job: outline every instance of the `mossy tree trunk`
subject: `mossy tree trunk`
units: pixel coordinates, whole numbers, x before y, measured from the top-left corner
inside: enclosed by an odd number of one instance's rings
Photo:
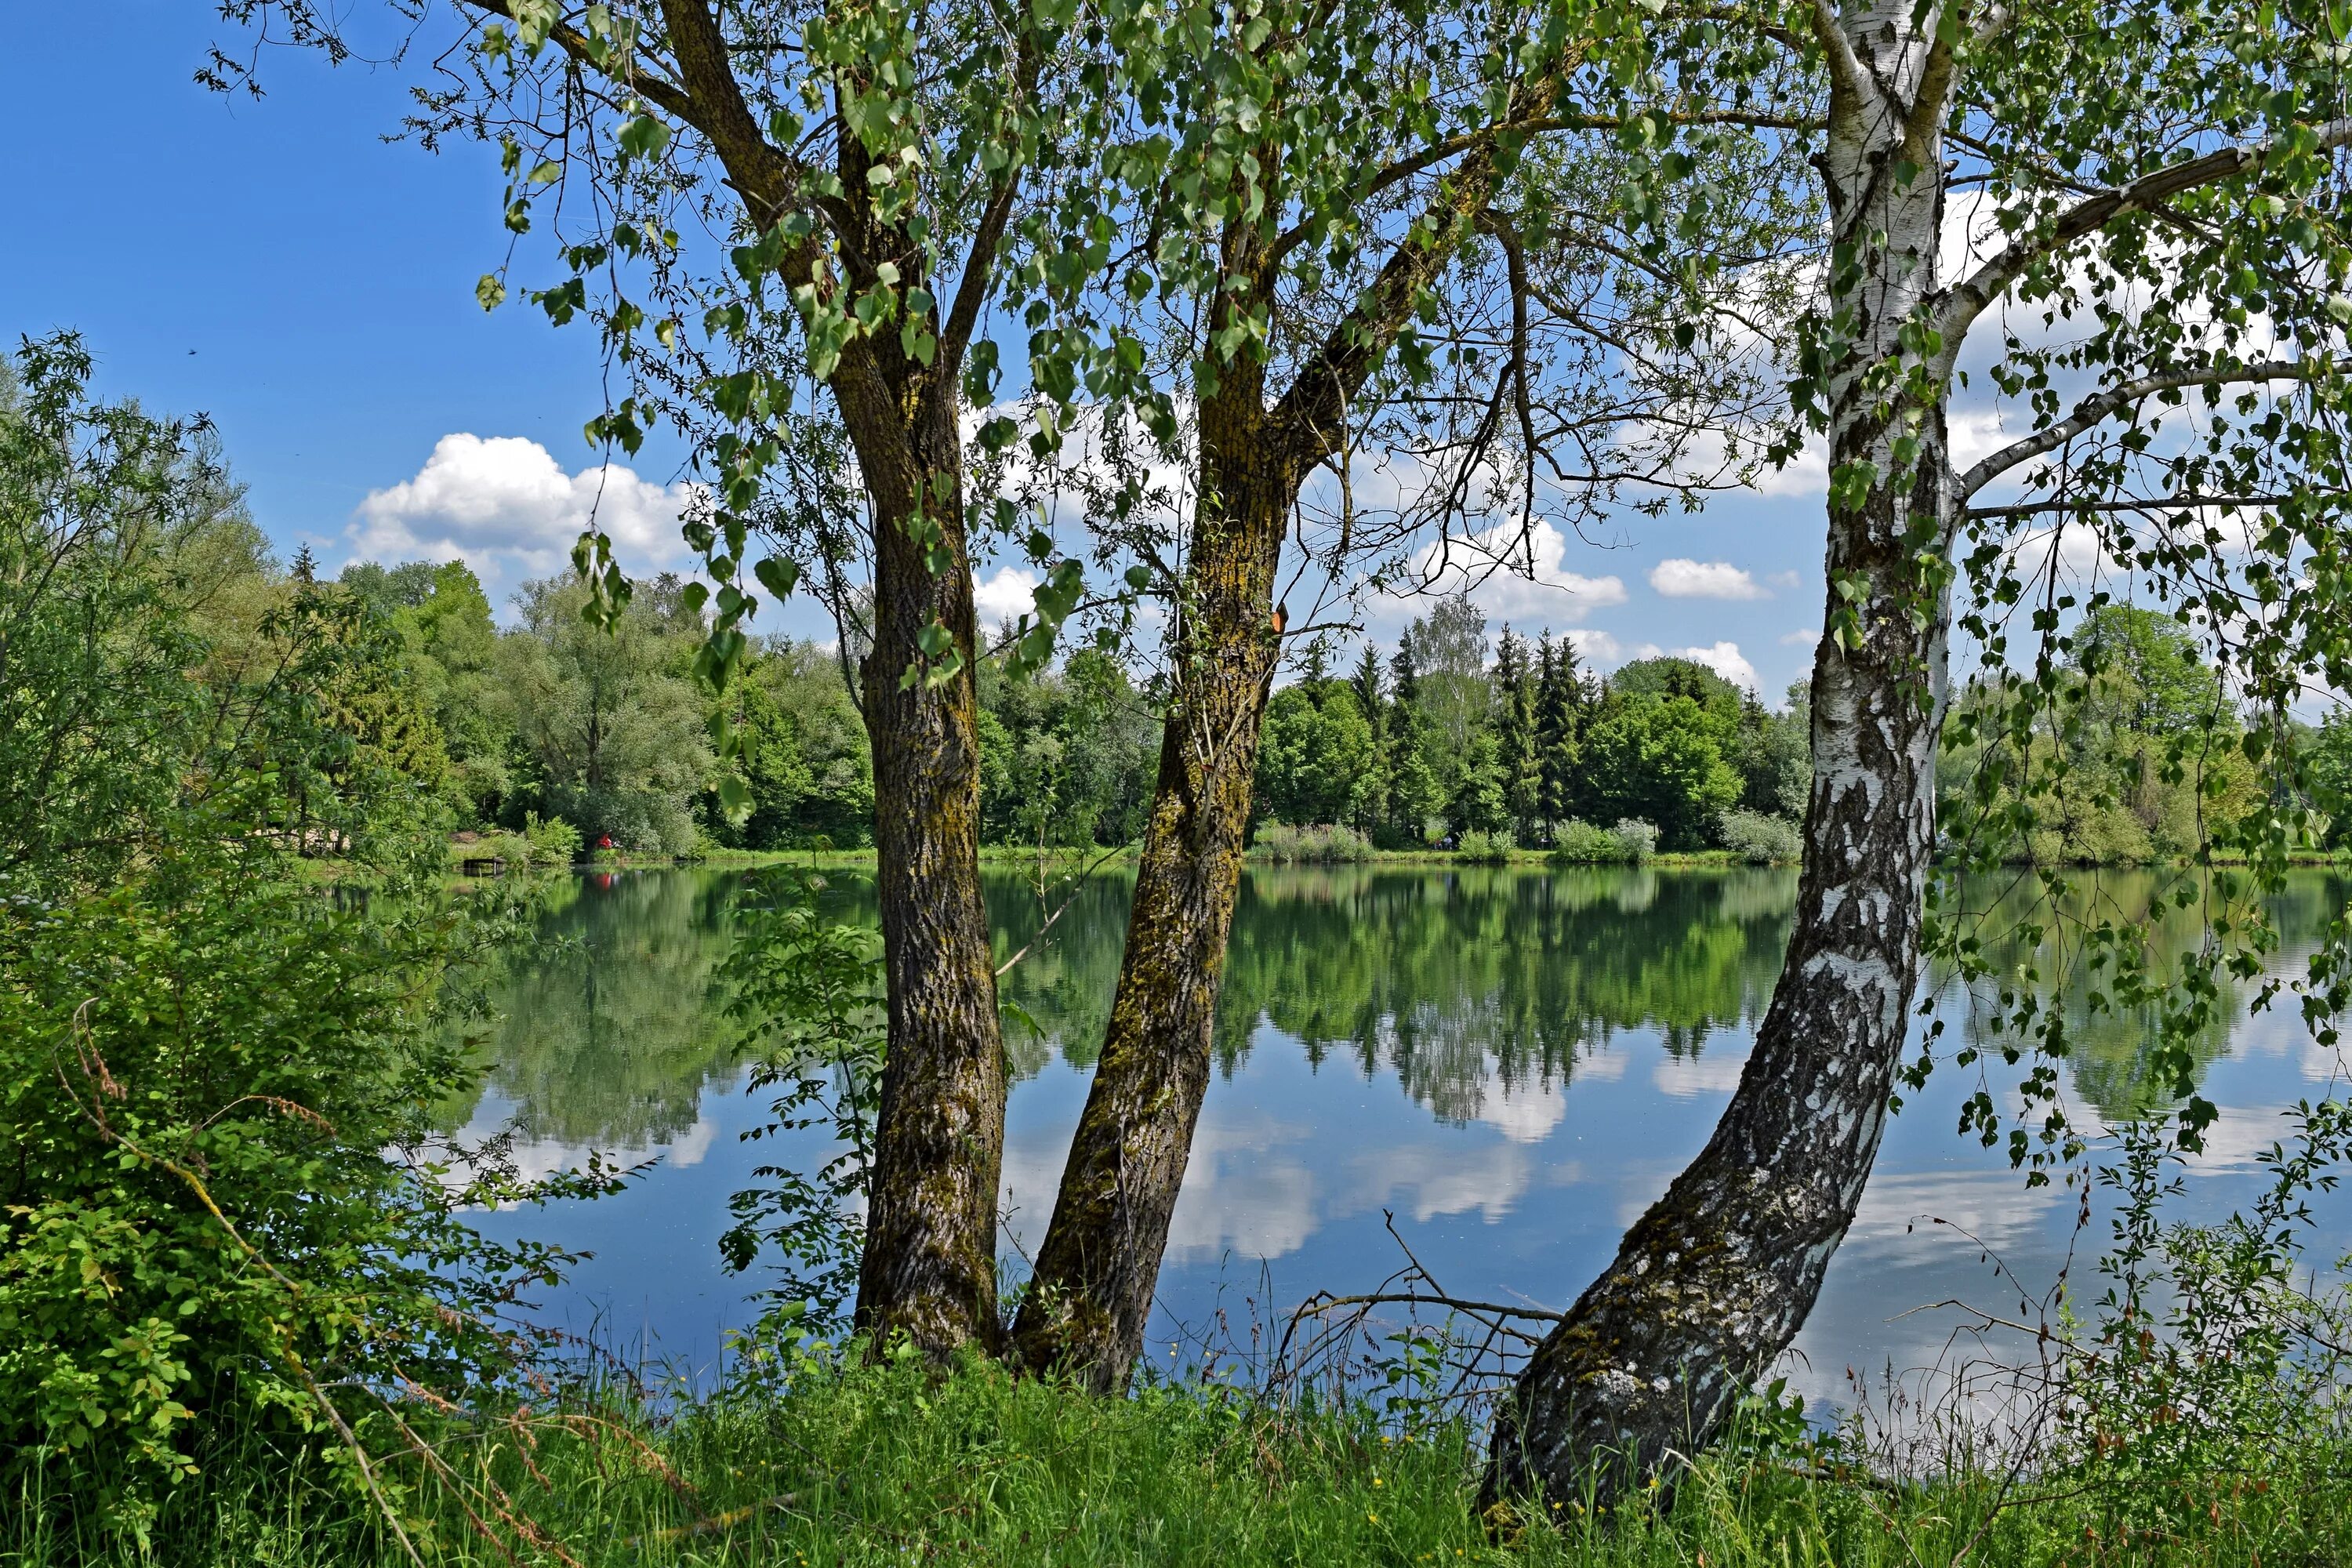
[[[1284,533],[1298,488],[1297,462],[1269,433],[1261,363],[1230,364],[1200,412],[1202,501],[1193,530],[1173,655],[1177,668],[1111,1017],[1045,1239],[1013,1330],[1016,1351],[1028,1364],[1059,1366],[1104,1391],[1117,1388],[1139,1352],[1152,1291],[1209,1077],[1216,997],[1237,889],[1266,693],[1281,652],[1273,596]]]
[[[963,532],[962,472],[952,402],[942,398],[906,433],[905,496],[877,516],[928,517],[929,529],[885,525],[877,530],[874,640],[860,674],[874,766],[877,889],[888,1005],[887,1037],[855,1321],[880,1343],[899,1332],[934,1355],[971,1342],[994,1351],[1000,1341],[994,1254],[1006,1086],[995,977],[979,876],[980,763],[973,600]],[[934,624],[950,632],[953,655],[927,658],[918,637]],[[883,461],[860,463],[878,502],[883,489],[872,481]]]
[[[973,214],[958,278],[934,277],[918,209],[878,199],[875,156],[856,133],[835,138],[830,179],[839,196],[813,202],[814,169],[803,146],[773,141],[735,71],[743,61],[763,80],[770,40],[737,36],[750,22],[705,0],[660,0],[660,27],[640,36],[644,47],[668,55],[660,68],[557,25],[548,37],[577,70],[608,79],[705,140],[751,226],[776,242],[775,281],[836,313],[845,302],[886,289],[936,335],[927,356],[895,326],[848,332],[821,379],[834,396],[855,454],[872,522],[876,602],[860,699],[874,756],[878,887],[888,1006],[888,1034],[856,1321],[880,1344],[899,1334],[935,1357],[969,1343],[1000,1345],[993,1252],[1005,1100],[1003,1042],[977,856],[980,783],[972,595],[964,526],[964,462],[958,425],[963,359],[989,296],[1024,160],[1010,157]],[[1024,34],[1007,55],[1015,98],[1034,88],[1039,51]],[[861,89],[854,76],[827,85],[845,93]],[[816,213],[823,226],[790,224]]]
[[[1264,711],[1281,646],[1274,600],[1284,538],[1304,479],[1341,449],[1347,407],[1409,320],[1417,296],[1449,261],[1498,184],[1490,142],[1477,142],[1433,195],[1410,239],[1396,247],[1360,300],[1303,360],[1290,388],[1269,407],[1264,348],[1254,342],[1216,369],[1201,402],[1199,509],[1192,531],[1174,654],[1176,677],[1111,1020],[1031,1283],[1013,1328],[1015,1353],[1024,1365],[1057,1370],[1103,1392],[1123,1388],[1140,1349],[1160,1263],[1210,1075],[1215,1005],[1240,874]],[[1278,274],[1264,232],[1253,223],[1228,227],[1218,327],[1244,303],[1268,298]],[[1515,106],[1523,117],[1541,115],[1549,99],[1536,94]],[[1259,149],[1263,167],[1280,167],[1279,148]]]

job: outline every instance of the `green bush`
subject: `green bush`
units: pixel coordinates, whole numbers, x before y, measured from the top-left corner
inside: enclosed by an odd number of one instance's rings
[[[1633,819],[1622,819],[1612,828],[1603,828],[1580,820],[1569,819],[1554,824],[1552,861],[1562,864],[1640,864],[1654,858],[1659,831],[1648,823]]]
[[[530,846],[534,862],[559,867],[568,865],[579,858],[582,838],[580,831],[569,822],[560,818],[543,818],[535,811],[527,814],[523,835]]]
[[[1251,858],[1279,863],[1326,864],[1365,861],[1371,858],[1372,847],[1364,836],[1347,826],[1295,826],[1269,821],[1259,826],[1250,851]]]
[[[1473,830],[1463,834],[1458,841],[1455,853],[1458,858],[1468,863],[1499,865],[1507,862],[1513,845],[1509,834],[1502,832],[1487,832]]]
[[[1640,864],[1649,861],[1655,854],[1661,832],[1655,826],[1638,818],[1621,818],[1610,831],[1621,847],[1622,858],[1628,863]]]
[[[431,1028],[414,1001],[419,978],[440,961],[452,927],[412,895],[394,916],[381,899],[338,907],[297,882],[228,867],[210,855],[164,860],[113,889],[58,903],[0,927],[1,1110],[12,1142],[0,1194],[0,1447],[71,1476],[83,1465],[114,1478],[119,1495],[94,1497],[135,1522],[143,1496],[190,1473],[192,1426],[233,1425],[299,1443],[332,1430],[324,1390],[406,1380],[455,1392],[511,1365],[518,1344],[497,1328],[485,1254],[424,1162],[432,1110],[472,1082],[457,1032]]]
[[[433,1159],[436,1111],[472,1085],[466,1040],[439,1016],[446,966],[482,935],[473,917],[441,893],[443,838],[436,798],[402,763],[435,749],[401,698],[398,637],[366,602],[295,577],[247,584],[261,613],[228,633],[197,621],[184,561],[208,558],[224,488],[171,426],[82,399],[88,359],[63,339],[19,355],[26,397],[0,406],[0,589],[8,658],[0,674],[0,1489],[21,1497],[37,1474],[47,1505],[98,1530],[139,1535],[197,1467],[198,1434],[239,1434],[264,1450],[352,1470],[342,1430],[403,1384],[459,1399],[493,1388],[530,1347],[503,1317],[516,1280],[548,1276],[555,1255],[489,1247],[457,1220],[460,1204],[518,1190],[498,1180],[460,1194]],[[376,883],[368,899],[332,897],[299,862],[329,852]],[[44,768],[38,759],[60,748],[105,757],[105,770]],[[60,840],[58,823],[103,825]]]
[[[1568,819],[1555,825],[1551,859],[1565,864],[1616,864],[1624,858],[1623,846],[1615,836],[1605,829],[1580,820]]]
[[[1718,838],[1722,847],[1749,864],[1794,864],[1802,859],[1803,844],[1800,825],[1783,817],[1738,808],[1722,813],[1717,820]]]

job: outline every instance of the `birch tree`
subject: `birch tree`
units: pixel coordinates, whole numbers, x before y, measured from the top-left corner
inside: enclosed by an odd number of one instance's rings
[[[1905,1060],[1924,956],[1931,950],[1972,976],[1986,970],[1957,881],[1972,848],[1991,851],[2034,796],[2015,780],[1979,780],[1952,869],[1937,873],[1934,782],[1955,636],[1993,667],[1989,722],[2030,739],[2037,715],[2067,700],[2066,653],[2082,611],[2137,593],[2190,626],[2256,724],[2245,743],[2280,802],[2239,833],[2254,889],[2275,874],[2296,831],[2294,761],[2271,737],[2307,682],[2345,689],[2342,585],[2347,247],[2341,219],[2347,12],[2329,4],[2090,0],[2032,6],[1954,0],[1812,0],[1807,4],[1662,13],[1657,47],[1686,68],[1775,53],[1800,69],[1771,104],[1791,125],[1768,138],[1819,180],[1830,218],[1789,384],[1792,409],[1828,459],[1826,619],[1812,672],[1807,851],[1787,961],[1735,1096],[1704,1150],[1627,1233],[1615,1258],[1531,1358],[1497,1421],[1485,1489],[1493,1501],[1538,1487],[1567,1498],[1595,1479],[1603,1503],[1715,1434],[1738,1396],[1796,1335],[1857,1208],[1891,1104],[1933,1057]],[[2165,996],[2167,1039],[2210,1011],[2217,966],[2243,963],[2265,935],[2220,874],[2206,880],[2215,941],[2170,981],[2124,962],[2115,989]],[[2053,1100],[2063,1030],[1997,986],[2009,1053],[2036,1055],[2011,1152],[2043,1179],[2073,1139]],[[1980,453],[1955,456],[1954,399],[1987,381],[2007,424]],[[2212,1110],[2184,1094],[2174,1132],[2191,1146]],[[2340,1005],[2340,957],[2321,956],[2312,983]],[[2092,934],[2122,960],[2137,933],[2113,927]],[[2200,739],[2176,736],[2169,765],[2194,767]],[[2002,1118],[1984,1094],[1974,1124],[1990,1137]]]

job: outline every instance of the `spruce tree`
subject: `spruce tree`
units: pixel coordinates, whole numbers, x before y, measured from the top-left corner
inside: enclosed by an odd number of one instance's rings
[[[1505,624],[1499,639],[1494,685],[1494,721],[1504,797],[1517,843],[1528,847],[1537,845],[1544,815],[1543,777],[1536,725],[1537,687],[1527,660],[1527,644]]]
[[[1566,638],[1554,645],[1547,629],[1538,645],[1538,667],[1535,709],[1535,736],[1540,778],[1541,815],[1551,824],[1578,815],[1580,737],[1587,695],[1573,642]]]
[[[1406,634],[1391,661],[1393,698],[1390,707],[1387,814],[1392,842],[1402,847],[1421,847],[1426,840],[1426,819],[1444,804],[1444,793],[1429,756],[1435,747],[1434,725],[1421,703],[1421,686],[1411,634]]]
[[[1367,640],[1356,668],[1349,678],[1349,683],[1360,707],[1373,728],[1376,738],[1384,731],[1385,685],[1376,647]]]
[[[1359,663],[1346,683],[1371,731],[1373,762],[1363,788],[1358,792],[1353,827],[1370,837],[1380,835],[1388,816],[1391,772],[1390,720],[1380,658],[1373,644],[1366,641]]]

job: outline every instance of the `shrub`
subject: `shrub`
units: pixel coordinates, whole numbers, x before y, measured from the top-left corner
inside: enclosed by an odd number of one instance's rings
[[[765,1295],[772,1312],[829,1329],[846,1329],[864,1246],[864,1220],[887,1040],[887,999],[878,931],[823,917],[817,906],[828,882],[811,871],[780,870],[754,879],[736,911],[737,937],[722,970],[733,991],[727,1016],[744,1026],[743,1046],[756,1057],[750,1089],[779,1089],[768,1122],[748,1137],[823,1128],[839,1152],[812,1173],[800,1164],[762,1165],[752,1173],[766,1185],[737,1192],[730,1202],[734,1223],[719,1240],[730,1270],[742,1271],[765,1256],[775,1261],[778,1276]]]
[[[1559,864],[1641,864],[1654,857],[1660,832],[1654,825],[1636,819],[1621,819],[1613,828],[1604,828],[1573,818],[1554,824],[1554,846],[1550,858]]]
[[[37,1473],[61,1524],[144,1537],[163,1500],[196,1470],[201,1436],[234,1434],[291,1465],[321,1458],[355,1479],[342,1437],[391,1389],[467,1401],[497,1386],[531,1343],[504,1317],[522,1279],[551,1278],[556,1255],[489,1246],[459,1221],[460,1205],[520,1194],[514,1183],[445,1184],[438,1117],[476,1081],[462,1033],[442,1016],[446,965],[485,934],[470,910],[442,893],[445,843],[429,794],[404,776],[384,697],[401,679],[399,635],[366,603],[307,584],[259,580],[265,611],[254,626],[207,635],[150,525],[175,507],[185,447],[134,408],[87,405],[73,355],[61,367],[26,352],[26,403],[0,406],[0,583],[9,586],[9,681],[54,700],[38,709],[12,705],[0,750],[0,1493],[21,1498]],[[345,858],[386,896],[332,900],[298,861],[328,850]],[[43,766],[58,749],[108,758],[105,772]],[[57,824],[104,823],[108,833],[58,837]],[[222,493],[195,486],[196,516]]]
[[[1784,817],[1740,809],[1724,811],[1718,818],[1718,837],[1722,847],[1750,865],[1793,864],[1802,859],[1802,838],[1799,825]]]
[[[582,837],[578,828],[562,818],[541,818],[537,812],[527,813],[523,835],[530,846],[533,860],[553,865],[566,865],[579,858]]]
[[[1609,864],[1620,862],[1625,858],[1624,847],[1615,835],[1603,828],[1577,819],[1568,819],[1555,824],[1552,859],[1557,862],[1570,864]]]
[[[1456,853],[1459,859],[1475,864],[1502,864],[1507,862],[1513,844],[1510,837],[1505,833],[1473,830],[1463,834],[1458,843]]]
[[[1371,857],[1372,847],[1364,836],[1344,826],[1299,826],[1270,822],[1260,826],[1250,851],[1252,858],[1279,863],[1324,864],[1364,861]]]
[[[1646,862],[1654,857],[1660,836],[1658,827],[1647,822],[1634,818],[1621,818],[1611,831],[1621,847],[1622,858],[1629,863],[1639,864]]]

